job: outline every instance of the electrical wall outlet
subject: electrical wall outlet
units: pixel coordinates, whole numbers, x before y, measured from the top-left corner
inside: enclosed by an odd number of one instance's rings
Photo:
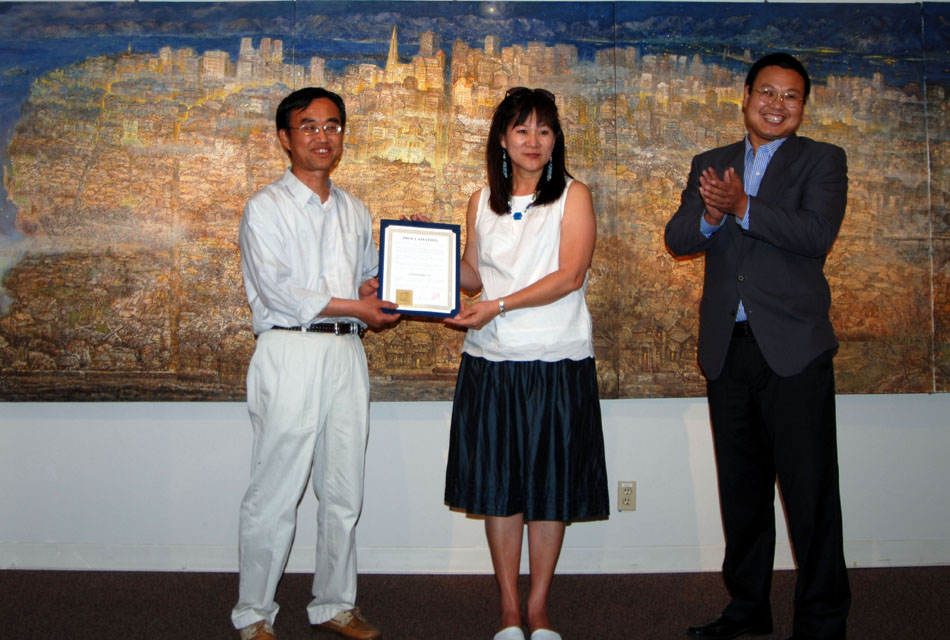
[[[618,511],[636,511],[636,481],[618,481]]]

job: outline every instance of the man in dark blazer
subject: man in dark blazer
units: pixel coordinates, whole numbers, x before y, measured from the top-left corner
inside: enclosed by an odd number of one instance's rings
[[[844,557],[838,475],[833,364],[837,344],[829,318],[830,291],[822,269],[844,218],[847,192],[847,160],[842,148],[795,135],[811,88],[805,68],[792,56],[776,52],[756,61],[746,77],[742,107],[747,139],[695,156],[679,208],[665,228],[667,248],[677,257],[705,254],[705,279],[700,311],[698,358],[706,378],[726,547],[722,571],[731,599],[719,618],[687,630],[692,638],[731,638],[772,633],[770,593],[775,541],[774,502],[776,476],[781,490],[798,571],[793,638],[844,638],[850,593]]]

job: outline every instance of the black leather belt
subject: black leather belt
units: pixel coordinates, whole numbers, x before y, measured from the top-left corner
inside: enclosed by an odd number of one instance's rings
[[[733,338],[747,338],[754,337],[751,327],[748,321],[739,321],[734,324],[732,335]]]
[[[295,331],[305,333],[311,332],[318,333],[325,333],[337,335],[348,335],[355,334],[362,338],[366,332],[366,328],[357,323],[343,322],[326,323],[315,323],[306,327],[302,326],[289,327],[277,326],[273,326],[272,329],[290,331]]]

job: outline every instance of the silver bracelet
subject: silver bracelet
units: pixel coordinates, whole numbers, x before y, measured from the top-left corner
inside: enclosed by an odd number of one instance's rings
[[[505,304],[504,299],[501,298],[498,300],[499,304],[499,314],[501,317],[505,317]]]

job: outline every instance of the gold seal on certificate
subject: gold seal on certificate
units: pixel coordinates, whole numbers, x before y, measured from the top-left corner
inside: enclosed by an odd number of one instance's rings
[[[459,311],[459,290],[460,226],[456,225],[398,220],[380,220],[379,250],[380,256],[378,294],[381,299],[396,303],[399,307],[395,311],[402,314],[444,317],[454,316]]]

